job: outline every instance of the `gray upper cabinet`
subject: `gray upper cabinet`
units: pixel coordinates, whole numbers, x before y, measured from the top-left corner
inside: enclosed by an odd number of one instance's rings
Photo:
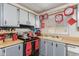
[[[18,8],[8,3],[1,3],[0,6],[0,26],[5,26],[9,27],[7,26],[12,27],[19,27],[19,24],[28,25],[34,26],[35,28],[35,19],[36,15],[33,14]],[[37,21],[37,23],[38,23],[38,22]],[[38,26],[38,25],[37,24],[37,26]]]
[[[18,21],[19,21],[18,16],[18,8],[10,4],[6,3],[4,4],[2,4],[2,8],[0,9],[2,9],[1,22],[1,26],[9,26],[18,27],[19,26]]]
[[[29,19],[30,25],[35,26],[35,15],[31,13],[29,13]]]
[[[27,25],[29,25],[28,13],[28,12],[21,9],[20,10],[20,24]]]
[[[0,25],[1,27],[1,23],[2,15],[2,3],[0,3]]]
[[[66,56],[66,44],[58,42],[56,42],[55,45],[56,46],[55,49],[55,56]]]

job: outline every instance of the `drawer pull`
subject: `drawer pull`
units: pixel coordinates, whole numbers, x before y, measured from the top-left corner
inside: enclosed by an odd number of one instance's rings
[[[5,50],[3,50],[3,53],[5,53]]]
[[[56,44],[56,48],[58,45],[59,44]]]
[[[44,40],[44,45],[46,43]]]
[[[18,48],[20,51],[20,44]]]
[[[53,42],[51,45],[53,46]]]

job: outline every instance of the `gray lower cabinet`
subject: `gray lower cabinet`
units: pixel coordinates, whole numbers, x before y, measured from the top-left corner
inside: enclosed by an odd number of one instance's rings
[[[6,56],[22,56],[23,54],[22,50],[23,52],[22,48],[23,50],[23,45],[21,44],[16,44],[18,45],[11,46],[6,48]]]
[[[56,46],[55,49],[55,56],[66,56],[66,44],[58,42],[56,42],[55,45]]]
[[[42,39],[40,41],[40,53],[39,51],[40,54],[38,55],[45,56],[46,56],[46,40]]]
[[[47,43],[46,47],[47,45],[47,56],[53,56],[55,44],[55,42],[48,40]]]
[[[5,56],[5,48],[1,48],[3,49],[0,49],[0,56]]]
[[[40,55],[43,56],[66,56],[66,44],[63,43],[50,40],[41,39],[40,42]]]
[[[7,47],[6,47],[2,49],[0,49],[0,56],[23,56],[23,43],[21,43],[19,44],[14,45]]]

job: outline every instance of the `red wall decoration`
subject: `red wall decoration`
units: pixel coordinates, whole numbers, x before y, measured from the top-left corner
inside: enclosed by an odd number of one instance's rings
[[[45,28],[45,23],[41,23],[41,28]]]
[[[61,23],[63,20],[63,14],[57,14],[55,17],[55,22],[57,23]]]
[[[48,14],[46,13],[44,14],[39,16],[39,17],[41,21],[41,28],[45,28],[45,24],[44,19],[48,19]]]
[[[74,14],[74,6],[71,6],[69,7],[64,10],[64,14],[65,16],[69,16]]]
[[[40,20],[48,19],[48,14],[46,13],[44,14],[39,16]]]
[[[45,23],[44,20],[45,19],[41,20],[41,28],[44,28],[45,27]]]
[[[45,19],[44,18],[44,15],[40,15],[39,18],[41,20]]]
[[[74,18],[71,18],[66,22],[70,25],[72,25],[77,22]]]
[[[48,14],[46,12],[44,15],[44,19],[48,19]]]

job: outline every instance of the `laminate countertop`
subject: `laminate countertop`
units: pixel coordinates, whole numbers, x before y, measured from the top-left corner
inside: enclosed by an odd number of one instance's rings
[[[18,44],[23,42],[24,41],[17,39],[19,40],[13,41],[10,40],[9,42],[9,40],[1,44],[0,43],[0,48],[4,48],[12,45]]]
[[[41,39],[51,40],[64,43],[68,44],[75,45],[79,46],[79,37],[74,37],[64,36],[58,37],[46,36],[39,36],[40,40]]]

